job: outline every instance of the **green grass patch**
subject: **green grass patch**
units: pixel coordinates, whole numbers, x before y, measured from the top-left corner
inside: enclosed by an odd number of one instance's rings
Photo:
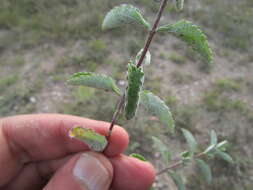
[[[1,92],[2,92],[6,91],[4,90],[17,82],[19,77],[16,75],[10,75],[10,76],[0,79],[0,86]]]
[[[176,125],[178,129],[183,128],[190,129],[188,130],[194,131],[195,128],[197,124],[199,112],[200,111],[198,106],[196,105],[179,105],[181,106],[176,106],[178,107],[174,110],[172,110],[174,119],[175,119],[175,127]]]
[[[177,71],[175,71],[171,73],[171,80],[172,80],[174,84],[186,84],[191,82],[195,79],[194,78],[193,76],[189,74],[185,74],[181,72]]]
[[[253,44],[252,34],[253,32],[253,27],[249,27],[253,25],[253,8],[251,2],[248,0],[243,0],[235,2],[231,2],[230,0],[222,0],[224,1],[216,0],[210,1],[203,1],[205,5],[203,6],[207,6],[210,8],[198,10],[193,13],[195,19],[201,21],[204,25],[209,27],[213,29],[216,34],[214,35],[212,34],[213,38],[219,43],[226,47],[230,48],[244,51],[250,50]]]
[[[224,78],[226,79],[220,79],[216,80],[214,85],[217,90],[219,90],[221,92],[238,92],[240,91],[242,87],[239,81],[232,79]]]
[[[174,52],[175,53],[171,53],[169,57],[169,59],[173,62],[177,64],[182,65],[186,63],[186,58],[183,56],[179,54]]]

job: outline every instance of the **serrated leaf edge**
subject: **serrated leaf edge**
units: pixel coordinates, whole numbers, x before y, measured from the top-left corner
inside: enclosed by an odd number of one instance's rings
[[[200,34],[200,39],[201,37],[203,42],[204,40],[205,44],[206,48],[207,48],[208,56],[206,57],[208,64],[212,64],[213,62],[213,52],[208,43],[207,37],[206,36],[200,28],[200,27],[196,25],[189,21],[185,20],[182,20],[178,21],[178,22],[174,24],[170,24],[162,26],[157,29],[158,32],[168,32],[172,34],[173,34],[179,38],[177,35],[177,33],[172,31],[168,31],[168,28],[173,26],[173,25],[177,24],[181,22],[185,24],[186,26],[186,24],[190,24],[191,26],[192,27],[196,29]],[[201,56],[201,53],[200,53],[196,50],[194,48],[191,44],[190,47],[191,45],[196,52],[197,51]]]

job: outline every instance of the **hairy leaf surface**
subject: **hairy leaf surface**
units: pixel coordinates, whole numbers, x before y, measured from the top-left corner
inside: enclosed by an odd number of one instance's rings
[[[126,91],[126,96],[125,111],[125,115],[126,119],[130,120],[131,119],[135,116],[139,103],[140,92],[142,88],[144,80],[144,73],[141,67],[139,68],[135,67],[137,66],[132,63],[129,63],[128,66],[128,71],[127,75],[128,81],[128,85]]]
[[[200,170],[201,174],[202,174],[204,179],[205,179],[208,184],[211,184],[212,180],[212,175],[210,167],[202,160],[200,159],[196,159],[196,163]]]
[[[94,151],[101,152],[105,149],[108,143],[105,137],[95,132],[94,130],[85,128],[78,126],[77,127],[73,127],[69,132],[69,136],[73,138],[75,138],[83,142],[88,145],[89,148]]]
[[[186,140],[188,145],[191,152],[194,153],[196,151],[197,147],[197,143],[194,137],[191,132],[187,130],[182,128],[183,129],[181,129]]]
[[[72,85],[81,85],[96,88],[114,92],[119,95],[120,95],[120,90],[117,86],[115,82],[111,77],[104,75],[87,72],[78,72],[80,73],[76,73],[69,78],[68,83]]]
[[[172,131],[173,131],[175,127],[174,120],[170,111],[169,107],[165,104],[163,100],[162,100],[157,96],[155,96],[152,92],[148,91],[142,91],[141,94],[140,104],[144,107],[147,112],[154,116],[155,116],[159,119],[161,123],[167,127]]]
[[[180,175],[176,173],[171,171],[170,173],[169,171],[169,174],[173,180],[176,185],[178,189],[179,190],[186,190],[185,186],[183,182],[183,180],[181,176],[182,175]]]
[[[202,56],[203,60],[205,60],[210,65],[213,61],[213,55],[212,51],[209,46],[207,39],[205,35],[200,29],[199,27],[188,21],[182,20],[174,24],[165,25],[158,28],[158,31],[163,32],[168,32],[174,35],[184,41]]]
[[[102,25],[102,29],[104,30],[116,28],[126,24],[137,24],[142,25],[148,29],[150,28],[150,24],[144,19],[139,9],[129,4],[122,4],[122,5],[114,7],[113,9],[109,11],[105,17]]]
[[[233,164],[234,162],[233,158],[228,154],[219,150],[217,150],[216,155],[217,156],[221,159],[223,159],[223,160],[228,162],[229,163]]]

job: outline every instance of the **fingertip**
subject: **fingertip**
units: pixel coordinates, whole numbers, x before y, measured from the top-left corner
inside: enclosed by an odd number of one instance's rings
[[[108,156],[116,156],[123,152],[124,152],[128,145],[129,141],[129,136],[125,129],[119,126],[115,126],[113,129],[112,133],[109,139],[109,144],[105,151],[103,152]]]
[[[149,188],[153,183],[155,179],[155,170],[153,166],[148,162],[139,160],[138,159],[122,155],[110,159],[112,163],[114,170],[114,179],[112,185],[112,187],[116,189],[127,190],[145,190]]]
[[[110,161],[103,155],[98,153],[92,152],[84,152],[75,155],[66,163],[59,169],[58,169],[44,189],[47,190],[63,190],[72,189],[81,190],[104,189],[109,189],[113,176],[113,168]]]

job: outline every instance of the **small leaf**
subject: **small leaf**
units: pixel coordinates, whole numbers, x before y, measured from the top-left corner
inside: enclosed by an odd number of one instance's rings
[[[143,17],[139,9],[129,4],[122,4],[122,5],[114,7],[113,9],[109,11],[105,17],[102,25],[102,29],[104,30],[116,28],[126,24],[137,24],[142,25],[148,29],[150,29],[150,25]]]
[[[210,167],[202,160],[200,159],[196,159],[196,163],[200,170],[200,171],[202,174],[204,178],[208,184],[211,184],[212,180],[212,175]]]
[[[142,161],[147,161],[142,155],[135,153],[133,153],[128,156],[136,158]]]
[[[163,161],[167,164],[168,164],[171,159],[171,154],[168,150],[167,146],[159,139],[156,137],[152,136],[152,138],[154,145],[155,149],[157,149],[160,153]]]
[[[212,154],[215,150],[217,143],[217,135],[215,131],[213,130],[212,129],[210,136],[210,144],[206,149],[204,152],[206,154],[211,153],[212,151]]]
[[[210,145],[216,145],[217,143],[217,135],[215,131],[213,130],[212,129],[210,136]]]
[[[146,65],[150,65],[151,61],[151,55],[149,51],[147,51],[146,55],[143,61],[143,64]],[[142,48],[138,53],[136,57],[136,58],[135,62],[138,63],[140,58],[141,58],[141,57],[143,50]]]
[[[152,92],[148,91],[142,91],[140,96],[141,96],[140,100],[140,104],[145,108],[145,110],[152,115],[157,117],[163,125],[174,131],[175,126],[173,118],[169,108],[164,102],[164,101],[159,98],[159,97],[154,95]]]
[[[197,143],[194,137],[191,132],[187,130],[182,128],[183,129],[181,129],[186,140],[188,145],[191,152],[194,153],[196,151],[197,147]]]
[[[88,145],[89,148],[94,151],[98,152],[102,152],[106,147],[108,143],[105,137],[95,132],[94,130],[85,128],[78,126],[77,127],[73,127],[69,132],[69,136],[73,138],[77,139],[83,142]]]
[[[176,0],[176,7],[178,11],[181,11],[183,9],[184,5],[184,0]]]
[[[128,66],[128,71],[127,75],[128,81],[128,86],[126,90],[126,95],[125,112],[125,116],[127,120],[129,120],[133,118],[135,116],[139,103],[140,92],[143,85],[144,79],[144,73],[141,67],[139,68],[135,67],[137,66],[132,63],[129,63]]]
[[[186,189],[184,184],[183,181],[182,177],[178,174],[176,174],[176,173],[171,171],[170,173],[169,171],[169,174],[173,180],[176,185],[178,189],[179,190],[185,190]]]
[[[186,166],[192,159],[192,153],[188,151],[185,151],[180,154],[181,158],[181,159],[183,166]]]
[[[183,160],[190,160],[191,158],[191,152],[187,151],[185,151],[180,154]]]
[[[114,80],[110,77],[105,75],[97,74],[89,72],[80,72],[74,74],[69,78],[68,83],[72,85],[79,85],[91,87],[105,90],[114,92],[119,95],[120,95],[120,90],[117,86]]]
[[[217,156],[222,159],[232,164],[234,164],[234,161],[232,157],[228,154],[224,152],[217,150],[215,156]]]
[[[226,140],[223,141],[217,144],[216,148],[221,151],[225,151],[227,146],[228,146],[228,141]]]
[[[204,152],[206,154],[207,154],[211,152],[215,151],[216,146],[217,145],[213,144],[209,146],[209,148],[208,146]]]
[[[183,40],[197,52],[198,52],[207,63],[210,64],[213,62],[213,55],[212,51],[209,46],[207,39],[205,35],[200,29],[199,27],[195,25],[188,21],[182,20],[174,24],[171,24],[159,27],[158,30],[160,32],[168,32]]]

